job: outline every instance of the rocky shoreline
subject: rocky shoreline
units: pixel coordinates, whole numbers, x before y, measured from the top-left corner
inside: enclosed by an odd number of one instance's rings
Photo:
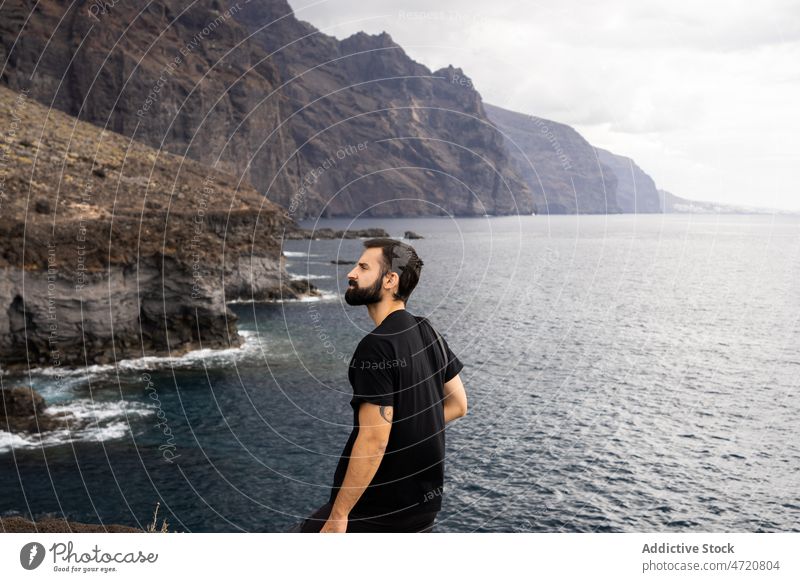
[[[15,387],[13,388],[0,390],[0,430],[8,432],[39,433],[65,428],[78,428],[79,420],[60,414],[49,414],[44,398],[31,387]]]
[[[284,240],[303,240],[307,239],[316,240],[331,240],[348,239],[371,238],[390,238],[389,232],[381,228],[374,228],[347,230],[335,230],[330,228],[310,229],[297,228],[286,232],[284,236]]]
[[[133,527],[115,524],[88,524],[50,516],[40,518],[33,521],[20,516],[0,516],[0,533],[148,533],[141,529]]]
[[[42,396],[35,390],[27,385],[17,387],[0,389],[0,431],[12,433],[30,434],[35,433],[42,436],[53,431],[66,429],[70,431],[79,430],[89,421],[64,412],[51,412]],[[168,532],[168,525],[165,519],[159,527],[157,519],[160,503],[157,503],[152,522],[145,530],[139,528],[117,524],[90,524],[74,521],[52,514],[45,514],[30,520],[20,514],[8,514],[0,517],[0,532],[9,533],[127,533]]]
[[[195,349],[239,347],[236,316],[226,303],[238,300],[268,301],[320,295],[307,280],[293,280],[287,272],[281,248],[282,234],[299,228],[285,213],[250,186],[217,169],[145,146],[42,106],[24,95],[0,86],[0,125],[10,128],[0,146],[3,177],[0,193],[0,305],[0,367],[10,371],[32,367],[75,367],[149,356],[176,356]]]

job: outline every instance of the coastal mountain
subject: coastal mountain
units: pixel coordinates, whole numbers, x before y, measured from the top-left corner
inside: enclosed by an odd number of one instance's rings
[[[31,98],[38,102],[150,146],[212,165],[262,189],[275,177],[274,189],[286,192],[292,188],[291,175],[275,172],[293,149],[280,122],[286,103],[279,91],[266,99],[279,85],[278,69],[251,43],[246,42],[247,32],[232,17],[242,4],[208,0],[194,2],[129,0],[111,3],[82,0],[8,0],[0,10],[0,59],[6,63],[0,81],[16,91],[27,89]]]
[[[618,179],[615,171],[601,160],[593,147],[579,133],[569,126],[534,116],[510,111],[493,105],[484,104],[488,117],[504,135],[506,146],[514,160],[517,171],[521,173],[532,191],[537,214],[610,214],[624,211],[617,197]]]
[[[27,95],[0,86],[0,124],[7,130],[0,154],[2,176],[0,195],[0,363],[5,369],[33,364],[53,366],[109,363],[122,358],[175,354],[202,347],[219,348],[240,345],[235,315],[225,303],[237,299],[295,298],[314,291],[307,282],[290,280],[280,246],[283,232],[297,228],[281,208],[262,197],[252,186],[214,168],[149,147],[38,104]]]
[[[249,182],[296,218],[323,216],[466,215],[530,213],[534,205],[524,180],[515,172],[500,134],[488,123],[479,94],[462,70],[450,66],[433,72],[410,59],[388,35],[356,34],[340,41],[297,19],[286,0],[261,0],[225,6],[218,0],[199,0],[188,5],[172,0],[156,3],[134,0],[111,4],[58,0],[8,0],[2,10],[0,57],[9,61],[0,81],[15,90],[28,89],[35,100],[148,145],[219,167]]]
[[[0,83],[45,105],[152,147],[201,162],[250,183],[267,199],[285,208],[290,218],[379,216],[671,212],[706,208],[703,204],[663,203],[652,179],[633,160],[592,146],[571,126],[486,104],[463,70],[452,66],[433,71],[409,58],[387,33],[371,35],[360,32],[340,40],[297,18],[286,0],[256,0],[226,5],[219,0],[199,0],[188,5],[172,0],[156,3],[140,0],[112,3],[57,0],[9,0],[3,4],[0,25],[0,56],[6,63]]]
[[[798,215],[796,211],[766,207],[749,205],[726,204],[712,201],[691,200],[679,197],[665,190],[658,190],[659,197],[664,208],[664,212],[671,213],[712,214],[756,214],[779,215]]]
[[[612,170],[617,179],[616,197],[617,203],[623,213],[662,213],[662,203],[657,189],[654,180],[646,173],[630,158],[612,153],[601,148],[596,148],[600,162]]]
[[[675,213],[701,211],[711,211],[711,209],[705,207],[701,204],[696,204],[689,200],[677,196],[665,190],[658,190],[658,192],[660,203],[665,212],[671,212]]]
[[[534,194],[537,213],[662,213],[662,202],[654,181],[631,159],[593,146],[570,126],[530,115],[514,112],[493,105],[483,104],[491,121],[505,134],[508,148],[515,160],[518,170],[525,178]]]
[[[409,58],[388,34],[370,35],[360,32],[340,41],[295,18],[284,1],[249,2],[235,16],[253,36],[253,40],[272,58],[284,81],[281,91],[289,103],[286,118],[297,152],[288,163],[296,166],[295,174],[303,181],[328,158],[333,158],[334,169],[318,172],[303,199],[306,215],[343,216],[371,215],[380,216],[439,214],[475,215],[532,212],[532,202],[524,181],[512,168],[502,137],[488,124],[480,95],[462,69],[451,66],[433,71]],[[338,150],[348,144],[366,144],[362,151],[343,160]],[[277,192],[275,200],[284,205],[290,204],[289,193]]]

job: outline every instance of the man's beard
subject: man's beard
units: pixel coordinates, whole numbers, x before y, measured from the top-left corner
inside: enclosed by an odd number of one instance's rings
[[[373,285],[367,288],[359,288],[352,286],[348,283],[349,286],[345,294],[345,300],[350,306],[366,305],[380,302],[381,298],[381,292],[383,276],[380,276]]]

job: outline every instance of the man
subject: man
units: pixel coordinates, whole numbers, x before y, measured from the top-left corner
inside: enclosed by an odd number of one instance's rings
[[[353,389],[354,426],[337,467],[329,500],[300,525],[300,532],[430,532],[441,505],[444,472],[445,424],[467,413],[467,397],[459,375],[463,365],[425,318],[412,315],[404,308],[418,282],[423,263],[410,245],[391,239],[380,238],[364,241],[365,249],[356,266],[349,274],[345,300],[350,306],[366,305],[370,316],[377,327],[360,341],[350,362],[348,377]]]

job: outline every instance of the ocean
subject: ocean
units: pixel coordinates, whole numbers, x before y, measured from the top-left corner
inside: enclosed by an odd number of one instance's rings
[[[302,223],[306,227],[351,228],[384,227],[393,237],[412,229],[426,238],[411,241],[425,264],[420,282],[406,308],[430,319],[465,365],[461,375],[469,397],[470,413],[448,427],[443,505],[435,532],[577,532],[800,531],[800,397],[800,217],[759,215],[612,215],[338,220]],[[356,343],[375,326],[363,307],[349,307],[342,299],[350,266],[331,264],[335,259],[357,260],[363,241],[305,241],[285,242],[289,271],[296,277],[307,277],[324,292],[322,300],[229,304],[238,316],[244,347],[222,351],[204,350],[173,358],[151,358],[77,370],[60,378],[53,371],[35,370],[23,376],[2,375],[3,388],[32,384],[55,410],[66,410],[91,421],[85,430],[51,434],[43,440],[0,432],[0,515],[49,513],[82,522],[147,526],[158,501],[171,532],[283,532],[327,500],[334,469],[352,423],[347,365]]]

